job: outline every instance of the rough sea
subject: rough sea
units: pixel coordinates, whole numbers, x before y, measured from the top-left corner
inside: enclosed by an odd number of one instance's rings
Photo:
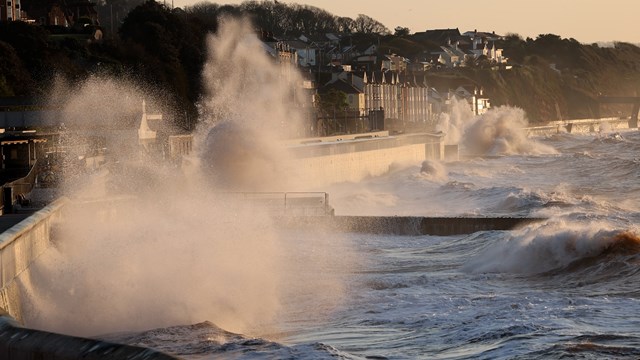
[[[458,236],[411,236],[280,232],[278,236],[291,238],[284,261],[314,262],[314,243],[332,243],[330,260],[286,275],[303,279],[307,287],[298,286],[280,301],[293,303],[286,312],[270,322],[278,324],[258,335],[232,332],[205,318],[185,324],[103,336],[111,340],[150,347],[187,359],[544,359],[554,358],[603,359],[640,358],[640,228],[640,131],[606,134],[560,134],[538,138],[536,143],[547,150],[528,154],[480,156],[461,155],[459,160],[439,163],[428,162],[394,170],[387,175],[353,183],[333,185],[328,191],[337,215],[493,216],[542,217],[548,219],[513,231],[488,231]]]

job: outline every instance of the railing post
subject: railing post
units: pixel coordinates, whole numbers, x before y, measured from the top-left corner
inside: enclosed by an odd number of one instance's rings
[[[3,211],[5,213],[13,213],[13,187],[11,186],[4,186],[3,189],[3,206],[4,204]]]

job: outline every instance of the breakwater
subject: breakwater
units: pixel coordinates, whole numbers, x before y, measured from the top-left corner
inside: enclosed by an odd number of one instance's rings
[[[37,359],[58,360],[80,359],[93,360],[172,360],[177,358],[154,350],[135,346],[111,343],[99,340],[75,337],[31,329],[23,328],[7,315],[0,315],[0,359],[23,360],[33,360]]]
[[[525,128],[529,136],[541,136],[562,133],[605,133],[613,131],[626,130],[634,128],[637,128],[637,123],[635,123],[631,120],[613,117],[609,118],[579,119],[554,121],[550,122],[546,125],[530,127]]]
[[[446,236],[468,234],[480,231],[505,230],[512,230],[525,225],[546,220],[542,218],[500,217],[430,217],[408,216],[337,216],[313,217],[289,216],[281,219],[281,223],[288,227],[302,229],[340,231],[379,234],[406,235],[423,235]]]

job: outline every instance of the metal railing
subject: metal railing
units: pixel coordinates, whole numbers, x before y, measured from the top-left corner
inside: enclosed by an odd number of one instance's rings
[[[26,194],[30,193],[33,189],[36,183],[37,171],[39,165],[36,159],[26,176],[4,184],[2,186],[2,196],[0,196],[0,213],[11,212],[13,211],[13,205],[20,199],[24,199]]]
[[[277,215],[301,215],[312,216],[333,215],[333,209],[329,204],[329,194],[324,192],[236,192],[227,194],[234,198],[239,199],[253,205],[265,208],[270,212]]]

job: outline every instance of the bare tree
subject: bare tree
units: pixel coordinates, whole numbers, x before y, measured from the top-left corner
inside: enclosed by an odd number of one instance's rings
[[[354,20],[348,17],[340,17],[336,19],[336,26],[339,32],[346,33],[350,33],[355,32],[356,27],[355,22]]]
[[[385,27],[382,23],[368,16],[360,13],[354,21],[355,28],[356,32],[368,34],[373,34],[373,33],[382,35],[386,35],[390,33],[389,29]]]

